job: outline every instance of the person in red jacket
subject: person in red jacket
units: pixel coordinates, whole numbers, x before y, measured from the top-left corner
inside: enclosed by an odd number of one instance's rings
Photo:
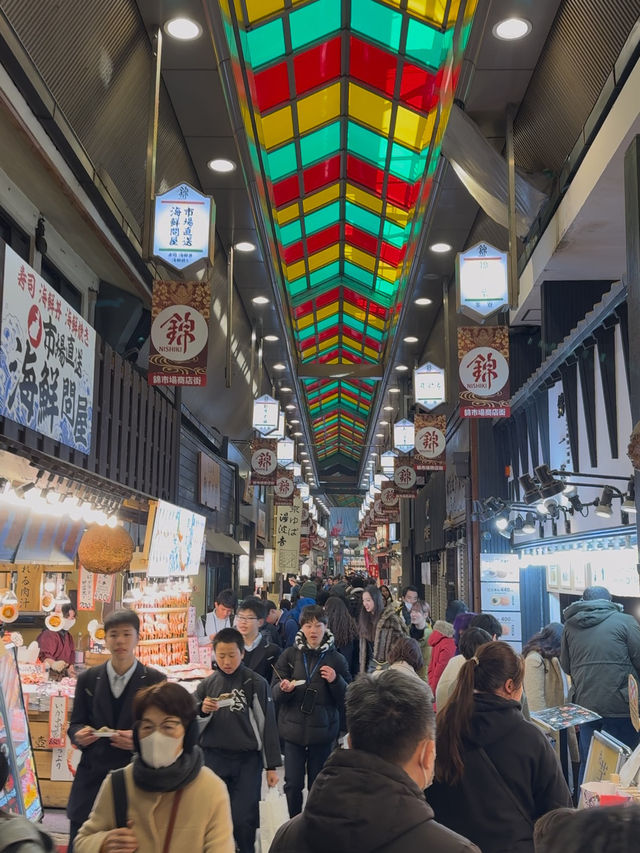
[[[443,620],[437,620],[431,633],[428,639],[428,643],[432,650],[431,654],[431,658],[428,669],[428,681],[435,697],[437,685],[440,678],[448,662],[456,654],[456,649],[455,642],[453,638],[453,625]]]

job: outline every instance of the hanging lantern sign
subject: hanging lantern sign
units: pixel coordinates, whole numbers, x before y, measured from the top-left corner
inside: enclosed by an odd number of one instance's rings
[[[508,306],[508,253],[500,251],[487,243],[481,242],[464,252],[458,254],[456,260],[456,274],[458,305],[458,311],[473,320],[482,323],[489,317]]]
[[[410,421],[406,419],[402,419],[394,424],[394,446],[399,450],[406,453],[412,450],[414,446],[414,424]]]
[[[416,414],[415,421],[415,442],[416,452],[414,460],[417,470],[445,470],[445,462],[446,438],[445,440],[446,420],[445,415],[438,415]]]
[[[273,439],[256,439],[251,444],[251,485],[276,485],[277,458],[277,442]]]
[[[269,438],[280,439],[284,438],[285,432],[285,416],[284,411],[280,410],[278,424],[277,428],[269,433]]]
[[[294,461],[285,467],[289,468],[293,472],[294,480],[298,480],[301,476],[301,467],[299,463]]]
[[[211,196],[203,195],[187,183],[182,183],[155,197],[155,209],[153,239],[153,255],[175,269],[181,270],[202,259],[213,261],[213,226],[215,222],[215,205]]]
[[[432,410],[446,401],[445,376],[445,370],[430,362],[428,362],[414,370],[413,384],[414,390],[414,399],[415,403],[429,410]]]
[[[395,483],[391,480],[385,480],[382,482],[381,493],[381,500],[385,510],[396,510],[398,506],[398,496],[396,492]]]
[[[390,450],[381,454],[381,465],[383,472],[389,476],[392,476],[395,464],[396,455],[397,455],[394,451]]]
[[[268,395],[264,395],[254,400],[252,427],[263,435],[266,435],[274,431],[279,426],[280,408],[278,401]]]
[[[414,464],[413,459],[410,455],[399,455],[396,460],[393,480],[396,487],[398,498],[414,498],[417,494],[417,475]]]
[[[277,470],[275,487],[274,488],[274,503],[277,505],[292,505],[295,488],[294,478],[292,471],[279,466]]]
[[[278,460],[278,464],[284,466],[290,465],[293,461],[294,457],[295,443],[291,438],[283,438],[278,441],[277,450]]]

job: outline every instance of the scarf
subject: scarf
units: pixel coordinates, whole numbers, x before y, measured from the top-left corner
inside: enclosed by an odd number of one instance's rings
[[[183,752],[172,765],[161,768],[153,768],[145,764],[138,753],[133,756],[133,777],[135,784],[143,790],[155,792],[168,792],[177,790],[186,786],[196,778],[203,765],[203,752],[197,744],[190,752]]]
[[[301,630],[295,635],[294,646],[298,649],[303,652],[322,654],[326,653],[328,650],[334,646],[334,639],[333,635],[329,629],[327,629],[318,648],[313,649],[309,646],[305,635]]]

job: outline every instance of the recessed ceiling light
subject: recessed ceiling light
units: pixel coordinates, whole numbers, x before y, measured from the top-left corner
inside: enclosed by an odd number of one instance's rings
[[[396,365],[395,369],[400,372],[404,372],[408,370],[408,368],[406,365],[398,364],[400,365]]]
[[[234,244],[235,249],[240,252],[247,253],[255,251],[256,247],[255,245],[249,241],[240,241]]]
[[[409,344],[413,344],[417,343],[419,339],[417,337],[413,336],[408,336],[403,339],[405,343]]]
[[[382,420],[379,422],[380,426],[384,426],[388,425],[388,421],[384,420]]]
[[[295,404],[289,403],[291,404],[287,404],[285,408],[288,410],[295,410],[296,407]]]
[[[391,394],[395,394],[400,393],[400,389],[396,387],[391,387],[388,389],[388,393]]]
[[[305,451],[301,451],[300,454],[302,456],[308,456],[308,453]]]
[[[531,22],[522,18],[512,17],[498,22],[493,29],[493,33],[498,39],[511,41],[519,39],[524,37],[530,33],[532,29]]]
[[[263,305],[268,304],[270,300],[266,297],[262,296],[257,296],[252,299],[253,304],[258,305]]]
[[[290,387],[286,386],[283,386],[280,388],[281,392],[288,393],[290,393],[292,389]]]
[[[294,437],[298,437],[302,436],[302,432],[301,432],[297,431],[299,432],[294,432],[293,435]]]
[[[374,436],[379,439],[380,439],[384,438],[384,434],[381,434],[379,433]]]
[[[233,172],[236,168],[236,164],[231,160],[224,158],[214,158],[208,162],[208,168],[213,171],[219,173],[228,173]]]
[[[430,250],[435,253],[441,254],[442,253],[446,253],[452,250],[452,246],[450,244],[443,242],[438,242],[430,245]]]
[[[432,300],[428,298],[424,297],[423,297],[415,299],[415,304],[421,306],[426,306],[431,304]]]
[[[192,40],[198,37],[202,34],[202,29],[198,23],[190,19],[182,17],[177,17],[166,22],[164,28],[167,34],[176,39],[181,40]]]
[[[300,423],[301,422],[297,419],[291,419],[290,422],[291,425],[296,425]]]
[[[279,339],[279,337],[271,334],[269,335],[264,336],[264,341],[271,342],[277,342]]]
[[[384,406],[383,409],[385,411],[394,411],[394,406],[390,405],[386,405],[388,406]]]
[[[281,363],[277,363],[273,365],[273,369],[276,370],[281,371],[286,369],[286,365],[285,365]]]

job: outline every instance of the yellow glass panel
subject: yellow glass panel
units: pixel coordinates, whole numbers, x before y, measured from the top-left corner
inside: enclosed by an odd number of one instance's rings
[[[303,199],[303,207],[304,213],[308,213],[338,198],[340,190],[340,183],[325,188],[318,192]]]
[[[338,303],[334,302],[328,305],[316,310],[316,317],[318,322],[328,317],[335,315],[336,319],[336,324],[339,324]]]
[[[261,118],[262,132],[264,139],[264,147],[268,150],[289,140],[293,137],[293,129],[291,107],[287,106],[282,109]]]
[[[366,312],[350,303],[345,301],[343,304],[343,313],[355,319],[364,324],[366,321]]]
[[[363,207],[379,215],[381,214],[383,204],[382,200],[358,187],[347,183],[346,186],[346,199]]]
[[[306,349],[302,350],[301,356],[303,360],[311,357],[316,354],[316,349],[315,345],[312,346]]]
[[[388,135],[391,122],[392,102],[350,82],[349,89],[349,112],[350,116],[380,133]]]
[[[344,249],[344,258],[353,262],[367,270],[373,272],[375,268],[375,258],[359,249],[348,244],[345,244]]]
[[[282,209],[276,212],[277,222],[282,226],[299,217],[300,215],[299,205],[297,202]]]
[[[375,350],[369,347],[365,346],[364,350],[364,354],[371,358],[376,359],[376,361],[379,357],[379,353]]]
[[[324,340],[319,344],[318,349],[321,352],[332,348],[338,344],[339,338],[337,335],[329,339]]]
[[[384,212],[384,218],[395,223],[401,228],[405,228],[409,220],[409,213],[406,211],[388,202],[387,203]]]
[[[339,259],[340,246],[337,244],[314,254],[309,257],[309,268],[311,272],[334,261]]]
[[[401,270],[401,264],[399,267],[380,260],[377,273],[380,277],[393,284],[396,281]]]
[[[371,326],[379,330],[384,330],[385,326],[385,321],[381,318],[374,315],[369,315],[367,322]]]
[[[241,25],[244,24],[244,13],[242,8],[242,4],[241,0],[233,0],[233,5],[238,21]],[[220,5],[223,12],[228,19],[230,16],[230,5],[228,0],[221,0]]]
[[[284,269],[285,276],[287,280],[291,282],[296,280],[300,278],[305,275],[305,268],[304,259],[289,266],[285,266]]]
[[[284,0],[246,0],[247,14],[250,22],[254,22],[274,13],[282,11],[284,7]]]
[[[314,317],[313,313],[310,313],[301,317],[297,321],[297,326],[298,330],[303,330],[314,324]]]
[[[437,109],[432,110],[427,117],[425,117],[402,106],[398,106],[394,134],[396,140],[419,152],[429,145],[437,113]]]
[[[299,133],[302,134],[318,126],[339,115],[340,111],[340,81],[300,100],[297,102]]]
[[[323,406],[327,406],[327,407],[338,399],[338,394],[337,392],[322,400],[324,401],[322,401]]]

